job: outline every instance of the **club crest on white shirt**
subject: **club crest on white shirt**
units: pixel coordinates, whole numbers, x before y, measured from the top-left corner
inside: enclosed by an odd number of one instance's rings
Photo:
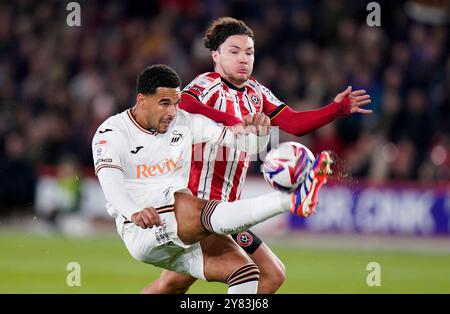
[[[170,140],[170,145],[173,146],[177,146],[182,143],[183,139],[183,135],[177,130],[173,130],[171,134],[172,134],[172,136]]]

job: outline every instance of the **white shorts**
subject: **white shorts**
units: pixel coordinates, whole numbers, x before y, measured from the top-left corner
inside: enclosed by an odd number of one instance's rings
[[[130,254],[136,259],[142,262],[151,264],[155,266],[181,273],[187,274],[199,279],[206,280],[204,275],[203,266],[203,256],[200,244],[185,245],[177,236],[177,224],[174,212],[173,211],[159,214],[165,225],[160,227],[154,227],[150,229],[144,229],[130,222],[126,223],[122,216],[118,216],[116,219],[117,230]]]

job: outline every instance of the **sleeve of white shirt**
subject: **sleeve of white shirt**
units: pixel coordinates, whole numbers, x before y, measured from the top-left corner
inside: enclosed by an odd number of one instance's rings
[[[92,149],[95,168],[95,172],[98,178],[106,199],[118,212],[128,219],[130,219],[132,214],[142,209],[135,203],[125,188],[124,179],[125,178],[122,167],[123,149],[125,146],[121,133],[112,129],[105,128],[106,132],[100,133],[98,130],[92,141]]]
[[[106,167],[109,168],[114,168],[122,170],[122,165],[123,153],[122,151],[125,146],[124,141],[120,132],[109,128],[104,128],[103,131],[101,126],[100,131],[97,131],[92,141],[92,148],[93,158],[95,169],[95,173],[97,174],[99,170]]]
[[[265,150],[269,141],[270,135],[256,136],[258,135],[252,133],[236,135],[227,127],[217,123],[210,119],[201,115],[193,114],[191,122],[192,123],[191,128],[193,131],[194,144],[199,143],[211,143],[237,149],[238,150],[247,152],[250,154],[256,154]]]
[[[124,186],[124,175],[122,171],[118,169],[114,168],[110,168],[104,167],[97,174],[100,184],[107,200],[119,213],[129,220],[131,220],[131,216],[136,212],[142,210],[133,200],[129,194],[126,190]]]

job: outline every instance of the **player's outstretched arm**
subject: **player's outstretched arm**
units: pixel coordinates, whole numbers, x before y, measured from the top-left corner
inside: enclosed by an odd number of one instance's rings
[[[337,117],[342,116],[350,115],[354,113],[358,113],[367,114],[372,112],[372,110],[360,108],[371,102],[370,97],[365,90],[360,90],[352,91],[352,87],[350,85],[347,89],[337,95],[332,103],[320,109],[307,111],[298,112],[286,106],[281,112],[271,119],[272,125],[278,126],[284,131],[297,136],[303,135],[313,131],[335,120]]]
[[[179,108],[193,114],[200,114],[218,123],[228,126],[232,126],[242,122],[241,120],[233,115],[221,111],[210,107],[204,104],[198,100],[188,93],[184,92],[181,96],[181,100],[179,104]]]

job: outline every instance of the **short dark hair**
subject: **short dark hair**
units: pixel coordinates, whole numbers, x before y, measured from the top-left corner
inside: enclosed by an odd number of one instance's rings
[[[158,87],[164,87],[175,88],[181,86],[181,80],[177,73],[170,67],[166,65],[161,64],[157,64],[148,67],[143,70],[139,75],[137,79],[137,83],[136,92],[141,93],[145,95],[150,95],[155,93]]]
[[[233,35],[246,35],[254,40],[254,36],[253,32],[242,20],[238,20],[231,17],[222,17],[213,21],[208,28],[203,39],[205,47],[212,51],[217,50],[220,45],[229,37]]]

